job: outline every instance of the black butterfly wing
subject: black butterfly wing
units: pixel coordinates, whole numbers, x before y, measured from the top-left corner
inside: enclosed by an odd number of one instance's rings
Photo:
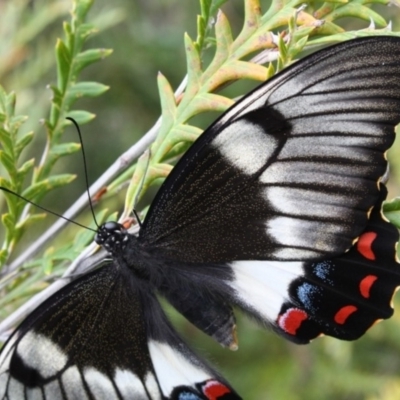
[[[156,299],[144,282],[137,280],[131,272],[110,264],[71,283],[51,297],[27,318],[6,343],[0,355],[0,399],[41,399],[45,400],[64,399],[133,399],[137,400],[176,399],[189,398],[194,400],[221,399],[240,399],[229,386],[213,371],[196,357],[182,342],[167,321]]]
[[[384,219],[381,208],[387,192],[381,184],[381,198],[370,213],[367,225],[355,244],[348,252],[334,258],[316,261],[285,262],[269,261],[237,261],[229,263],[235,275],[230,284],[235,293],[233,302],[246,312],[254,316],[262,323],[271,325],[280,334],[297,343],[306,343],[318,336],[324,334],[347,340],[353,340],[358,338],[377,321],[391,317],[393,313],[392,298],[396,289],[400,284],[400,268],[395,255],[399,234],[396,228]]]
[[[398,240],[397,229],[389,227],[381,212],[381,203],[386,197],[386,190],[381,181],[387,169],[385,153],[394,141],[394,128],[400,119],[400,38],[374,37],[350,41],[318,52],[290,67],[245,97],[205,131],[178,163],[161,188],[152,204],[139,236],[141,244],[163,258],[194,266],[196,272],[201,264],[206,268],[216,263],[225,271],[225,277],[214,277],[230,287],[217,288],[194,273],[187,285],[180,285],[168,298],[190,321],[224,345],[233,345],[235,328],[231,305],[235,304],[295,342],[304,343],[323,333],[346,339],[356,339],[377,320],[391,315],[390,299],[400,282],[399,267],[395,257],[395,245]],[[368,259],[360,250],[371,230],[378,238],[374,243],[376,259]],[[184,287],[197,287],[194,298]]]
[[[379,198],[378,180],[385,174],[387,166],[384,154],[394,141],[394,127],[400,119],[400,39],[392,37],[372,37],[346,42],[315,53],[290,67],[245,97],[208,129],[201,136],[183,157],[167,179],[153,202],[139,236],[145,245],[155,247],[167,257],[189,262],[222,262],[234,260],[259,259],[290,261],[321,259],[338,255],[348,250],[366,226],[369,211]]]

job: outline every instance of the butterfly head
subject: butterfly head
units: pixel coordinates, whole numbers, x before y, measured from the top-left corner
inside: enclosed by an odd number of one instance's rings
[[[95,237],[95,242],[103,247],[112,254],[124,248],[128,240],[129,234],[127,230],[120,224],[116,222],[111,221],[107,222],[100,226]]]

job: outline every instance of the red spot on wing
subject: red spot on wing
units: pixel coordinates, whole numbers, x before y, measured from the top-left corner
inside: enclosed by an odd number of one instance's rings
[[[347,305],[349,306],[342,307],[336,314],[334,318],[335,322],[342,325],[343,324],[345,323],[348,317],[356,311],[357,311],[357,307],[356,307],[352,305]]]
[[[209,400],[217,400],[222,396],[226,394],[231,393],[231,391],[228,387],[221,383],[215,380],[209,380],[202,388],[204,394],[207,398]]]
[[[302,322],[308,318],[308,316],[306,312],[302,310],[294,308],[290,308],[283,314],[279,316],[278,320],[278,324],[281,329],[288,333],[292,335],[296,335],[297,329],[301,326]]]
[[[365,232],[360,236],[358,241],[357,244],[357,249],[362,256],[370,260],[374,260],[377,258],[376,257],[371,247],[373,242],[377,236],[377,233],[373,232]]]
[[[374,275],[369,275],[367,276],[361,280],[359,287],[361,294],[364,298],[369,298],[370,296],[370,290],[375,281],[379,278],[378,277]]]

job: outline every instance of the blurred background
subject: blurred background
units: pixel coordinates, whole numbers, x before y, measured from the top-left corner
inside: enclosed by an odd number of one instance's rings
[[[160,70],[176,89],[186,73],[186,63],[183,44],[183,35],[185,31],[194,39],[196,35],[196,16],[199,12],[198,0],[135,0],[95,0],[88,20],[100,30],[89,42],[90,47],[110,48],[114,51],[111,56],[85,70],[80,79],[100,82],[110,86],[110,90],[100,97],[82,99],[78,106],[97,115],[95,121],[82,126],[90,182],[94,181],[122,153],[140,138],[155,122],[160,114],[156,76]],[[239,350],[233,353],[223,349],[169,310],[180,331],[196,351],[206,356],[246,399],[325,400],[400,400],[400,311],[396,312],[393,318],[377,325],[361,339],[353,343],[342,342],[331,338],[321,338],[307,346],[296,346],[259,327],[239,314],[238,319]],[[48,114],[51,92],[47,87],[56,80],[54,49],[57,38],[62,36],[62,20],[69,20],[70,0],[0,0],[0,84],[8,91],[14,90],[17,94],[17,112],[30,116],[22,130],[35,130],[35,139],[25,159],[42,154],[46,134],[40,120]],[[80,152],[57,162],[55,172],[75,173],[78,177],[71,185],[54,191],[43,200],[43,206],[62,213],[84,190],[83,169]],[[230,0],[223,6],[236,35],[240,30],[243,18],[243,0]],[[400,194],[399,177],[396,173],[400,151],[398,143],[390,155],[393,164],[389,198]],[[394,6],[388,7],[382,5],[375,9],[388,21],[392,21],[393,30],[400,29],[400,9]],[[358,20],[344,19],[339,23],[347,29],[359,29],[367,27],[369,23]],[[124,193],[108,201],[107,207],[118,210],[122,207]],[[218,115],[214,114],[198,120],[195,124],[204,127]],[[41,228],[51,223],[53,217],[48,217]],[[262,1],[262,7],[266,10],[270,2]],[[61,240],[70,240],[69,233],[64,234]],[[38,235],[40,227],[30,235]],[[76,135],[72,129],[66,135]],[[248,88],[254,87],[255,83],[248,83]],[[75,136],[67,140],[76,141]]]

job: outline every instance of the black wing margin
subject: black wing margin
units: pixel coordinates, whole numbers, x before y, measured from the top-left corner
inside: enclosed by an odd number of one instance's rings
[[[147,246],[153,247],[167,258],[188,262],[221,262],[251,259],[285,261],[312,261],[337,256],[347,251],[366,226],[369,212],[379,199],[379,183],[387,168],[385,153],[394,141],[394,127],[400,119],[400,38],[382,36],[352,40],[315,53],[290,67],[253,91],[229,110],[200,137],[183,157],[167,179],[153,202],[140,233],[140,240]]]

